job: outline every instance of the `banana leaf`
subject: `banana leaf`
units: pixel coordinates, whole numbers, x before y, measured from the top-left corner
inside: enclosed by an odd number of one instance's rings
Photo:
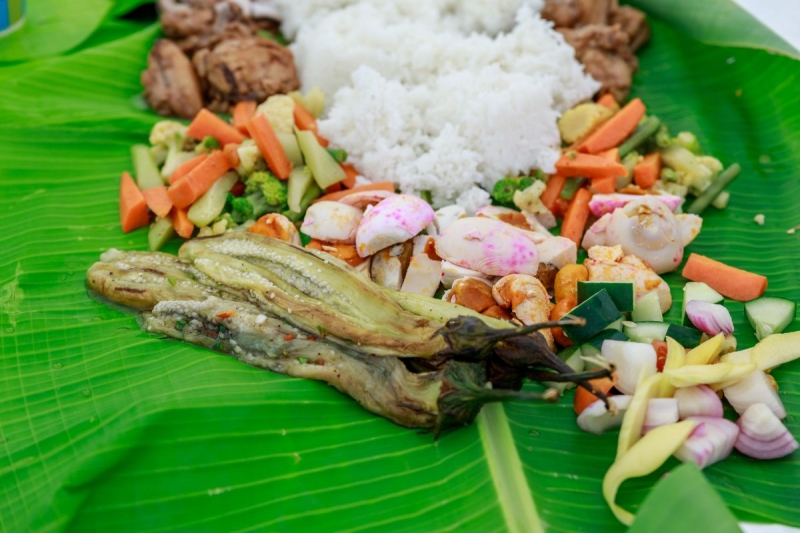
[[[595,436],[577,430],[569,394],[557,405],[514,403],[486,407],[474,425],[445,432],[437,442],[430,433],[404,429],[364,412],[356,403],[321,383],[283,377],[242,365],[231,358],[141,332],[134,317],[90,299],[84,284],[85,271],[107,248],[146,249],[146,230],[121,234],[117,212],[119,172],[130,168],[129,146],[144,141],[156,117],[142,107],[138,77],[157,29],[150,27],[135,33],[125,32],[65,55],[0,69],[0,386],[0,531],[366,531],[623,531],[601,498],[601,481],[615,454],[615,433]],[[769,276],[769,294],[800,301],[800,235],[786,232],[800,223],[800,92],[800,62],[759,50],[705,45],[654,17],[651,42],[642,53],[633,93],[674,130],[695,131],[703,147],[726,163],[738,161],[744,171],[731,187],[732,200],[727,210],[707,212],[703,231],[689,250]],[[800,455],[759,463],[736,454],[703,473],[738,520],[800,526]],[[775,371],[791,432],[800,438],[800,363],[794,362]],[[637,510],[663,474],[679,464],[673,460],[653,475],[624,483],[619,502]],[[741,347],[756,342],[739,303],[729,302]],[[667,276],[676,302],[667,319],[678,319],[683,279],[674,274]],[[752,221],[758,213],[766,215],[764,227]],[[659,531],[674,530],[664,522]]]

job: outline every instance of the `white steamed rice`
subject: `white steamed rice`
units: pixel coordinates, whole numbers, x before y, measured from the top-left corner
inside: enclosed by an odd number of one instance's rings
[[[325,118],[318,123],[322,134],[349,153],[349,159],[369,180],[393,180],[404,193],[430,190],[436,207],[456,202],[471,211],[490,202],[487,191],[503,176],[523,174],[537,168],[550,172],[559,155],[560,139],[556,121],[562,111],[591,96],[600,85],[583,71],[564,39],[533,11],[542,5],[535,0],[435,0],[427,3],[414,0],[292,0],[285,6],[283,30],[296,38],[292,47],[304,89],[316,85],[332,97]]]

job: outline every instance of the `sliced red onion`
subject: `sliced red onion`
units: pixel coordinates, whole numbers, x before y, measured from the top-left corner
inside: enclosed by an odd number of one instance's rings
[[[686,419],[696,421],[698,425],[689,437],[674,455],[683,462],[695,462],[701,469],[729,457],[739,433],[739,425],[723,418],[699,416],[691,416]]]
[[[665,425],[678,422],[679,418],[679,414],[678,401],[674,398],[653,398],[648,401],[643,427],[643,434],[659,426]]]
[[[712,336],[722,333],[729,336],[734,330],[731,314],[723,305],[697,300],[691,300],[686,305],[686,314],[693,325],[702,331]]]
[[[677,401],[679,411],[679,415],[681,420],[691,416],[723,417],[723,404],[716,392],[706,385],[699,385],[690,387],[680,388],[676,390],[674,397]]]
[[[790,454],[798,448],[798,442],[768,405],[760,403],[749,406],[737,423],[741,430],[735,442],[736,449],[744,454],[757,459],[776,459]]]
[[[601,400],[597,400],[584,409],[577,418],[577,425],[584,431],[596,434],[603,434],[606,430],[616,428],[621,426],[623,419],[632,399],[631,395],[617,395],[609,397],[609,402],[614,404],[616,408],[616,413],[611,412],[606,408],[605,403]]]
[[[738,382],[723,389],[724,395],[733,408],[741,415],[751,406],[758,403],[764,404],[780,419],[786,418],[786,410],[779,396],[773,387],[769,378],[764,371],[756,369]]]

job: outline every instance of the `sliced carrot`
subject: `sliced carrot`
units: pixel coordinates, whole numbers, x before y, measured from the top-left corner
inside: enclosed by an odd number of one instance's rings
[[[563,188],[566,182],[567,177],[557,174],[549,176],[545,189],[540,196],[540,200],[550,211],[555,213],[556,202],[560,195]]]
[[[188,209],[183,209],[175,207],[172,212],[173,226],[177,234],[181,237],[187,239],[191,238],[194,228],[194,224],[188,219]]]
[[[148,207],[151,211],[159,217],[166,217],[169,213],[173,206],[172,202],[167,193],[167,186],[156,186],[142,192]]]
[[[324,251],[344,261],[350,265],[355,267],[367,260],[359,256],[355,245],[353,244],[330,243],[324,242],[314,239],[312,239],[305,247],[313,250]]]
[[[616,177],[606,177],[608,178],[603,178],[592,180],[590,184],[590,188],[593,193],[598,194],[611,194],[615,192],[617,179]]]
[[[620,163],[612,161],[604,157],[572,151],[568,151],[562,155],[560,159],[556,162],[555,167],[558,174],[568,177],[583,177],[591,179],[614,177],[614,178],[627,176],[628,172],[626,167]]]
[[[233,109],[232,117],[233,127],[237,129],[242,135],[249,135],[245,124],[255,115],[257,108],[257,102],[250,100],[237,102]]]
[[[378,191],[382,190],[394,192],[395,188],[393,182],[385,181],[381,182],[376,182],[335,192],[321,196],[311,203],[316,203],[322,201],[338,201],[347,196],[354,193],[368,191]]]
[[[197,139],[202,139],[208,136],[214,137],[221,145],[232,143],[241,143],[247,138],[235,128],[210,111],[204,108],[198,113],[190,124],[186,134]]]
[[[569,207],[569,201],[559,196],[556,200],[554,206],[553,213],[556,217],[561,218],[565,215]]]
[[[598,99],[596,103],[603,106],[616,111],[620,108],[618,103],[611,93],[605,93]]]
[[[239,144],[226,144],[223,149],[223,152],[229,160],[231,168],[235,168],[239,166],[241,162],[238,153]]]
[[[632,133],[645,113],[646,109],[641,99],[636,98],[632,100],[579,143],[576,147],[577,151],[596,154],[619,145]]]
[[[592,193],[588,190],[581,187],[575,194],[564,216],[561,228],[561,236],[566,237],[574,241],[579,248],[590,212],[588,206]]]
[[[621,163],[621,159],[618,148],[615,147],[608,150],[601,152],[595,155],[616,163]]]
[[[282,180],[287,180],[291,171],[292,167],[283,147],[279,141],[274,131],[265,116],[259,113],[254,116],[247,124],[246,126],[251,136],[256,143],[268,166],[275,176]]]
[[[359,175],[355,168],[352,165],[344,163],[341,166],[347,176],[344,180],[340,182],[342,186],[349,189],[354,187],[356,182],[356,177]]]
[[[645,155],[640,162],[635,165],[634,170],[634,183],[644,189],[652,187],[656,182],[660,176],[662,164],[660,151]]]
[[[319,134],[316,119],[303,105],[296,101],[294,102],[294,117],[295,125],[301,130],[305,130],[310,131],[314,134],[321,146],[326,147],[329,145],[329,141]]]
[[[119,196],[120,219],[122,230],[126,233],[135,229],[149,225],[149,215],[146,201],[142,193],[131,176],[128,172],[123,172],[121,178]]]
[[[234,185],[230,190],[229,192],[234,196],[239,197],[243,195],[245,191],[246,187],[242,181],[237,181]]]
[[[167,193],[170,199],[175,206],[182,209],[189,206],[204,193],[223,175],[231,168],[229,158],[221,151],[214,151],[199,165],[188,174],[168,187]]]
[[[169,184],[171,184],[188,174],[203,162],[208,157],[208,153],[203,153],[177,166],[169,178]]]
[[[599,399],[598,397],[582,387],[578,387],[575,393],[573,405],[576,413],[579,414],[590,405]],[[607,394],[616,384],[618,380],[617,375],[613,373],[612,378],[599,378],[588,381],[594,390]]]
[[[692,253],[687,261],[682,272],[683,277],[695,282],[703,282],[727,298],[739,301],[748,301],[762,296],[766,289],[768,282],[766,277],[728,265],[698,254]]]

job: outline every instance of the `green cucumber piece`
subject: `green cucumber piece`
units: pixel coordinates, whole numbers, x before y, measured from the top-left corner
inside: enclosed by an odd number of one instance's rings
[[[695,328],[673,324],[669,324],[667,331],[666,336],[670,337],[686,348],[694,348],[700,344],[702,336],[702,332]]]
[[[192,159],[198,156],[193,152],[186,152],[171,148],[168,153],[160,172],[163,179],[168,181],[168,179],[179,165]]]
[[[165,183],[161,176],[148,146],[137,144],[131,147],[131,152],[133,163],[134,172],[137,184],[140,190],[144,190],[159,186],[163,186]]]
[[[602,345],[605,340],[629,341],[629,336],[622,332],[615,329],[605,329],[584,343],[582,346],[590,345],[600,350],[602,349]]]
[[[297,138],[294,134],[284,133],[275,133],[290,162],[295,166],[302,166],[304,163],[303,158]]]
[[[290,210],[299,213],[301,212],[301,201],[303,196],[311,184],[313,179],[306,167],[300,166],[293,168],[288,179],[287,188],[287,203]]]
[[[344,171],[341,167],[328,152],[326,149],[321,146],[314,135],[311,131],[304,131],[295,129],[297,140],[307,167],[309,168],[314,179],[322,190],[345,179],[346,175]]]
[[[604,329],[611,330],[622,331],[623,329],[623,324],[624,320],[625,319],[621,318],[616,321],[610,324]]]
[[[691,323],[685,313],[686,304],[690,301],[697,300],[713,303],[720,303],[724,300],[723,296],[706,284],[702,282],[688,282],[683,287],[684,297],[682,306],[681,323],[685,326],[691,326]]]
[[[163,218],[157,217],[154,222],[150,225],[148,232],[148,243],[150,251],[156,251],[163,247],[169,240],[175,236],[175,232],[172,219],[169,215]]]
[[[631,316],[634,322],[663,322],[663,315],[661,311],[660,303],[658,295],[656,291],[651,291],[636,299]]]
[[[754,329],[756,337],[759,341],[768,336],[774,333],[780,333],[790,324],[794,321],[796,314],[796,303],[787,299],[775,297],[761,297],[744,303],[745,313],[750,323]]]
[[[582,358],[582,354],[578,346],[573,346],[564,350],[557,355],[565,361],[565,363],[577,373],[585,370],[586,363]],[[544,382],[543,384],[551,388],[554,388],[558,390],[562,393],[566,390],[576,387],[575,383],[567,382]]]
[[[581,303],[570,312],[568,316],[581,317],[586,320],[586,324],[582,326],[566,326],[562,328],[564,332],[574,344],[581,344],[587,341],[616,321],[620,319],[622,315],[615,305],[606,289],[601,289]]]
[[[628,312],[634,310],[635,294],[633,282],[582,281],[578,281],[577,288],[577,299],[579,304],[587,300],[588,298],[602,290],[607,291],[618,310],[622,312]]]
[[[637,342],[648,343],[656,339],[661,340],[665,340],[670,324],[656,321],[641,322],[626,322],[623,326],[623,333],[629,336],[632,341]]]
[[[206,226],[219,216],[224,208],[227,194],[239,179],[238,174],[230,170],[212,184],[210,188],[192,204],[187,213],[188,219],[198,227]]]

